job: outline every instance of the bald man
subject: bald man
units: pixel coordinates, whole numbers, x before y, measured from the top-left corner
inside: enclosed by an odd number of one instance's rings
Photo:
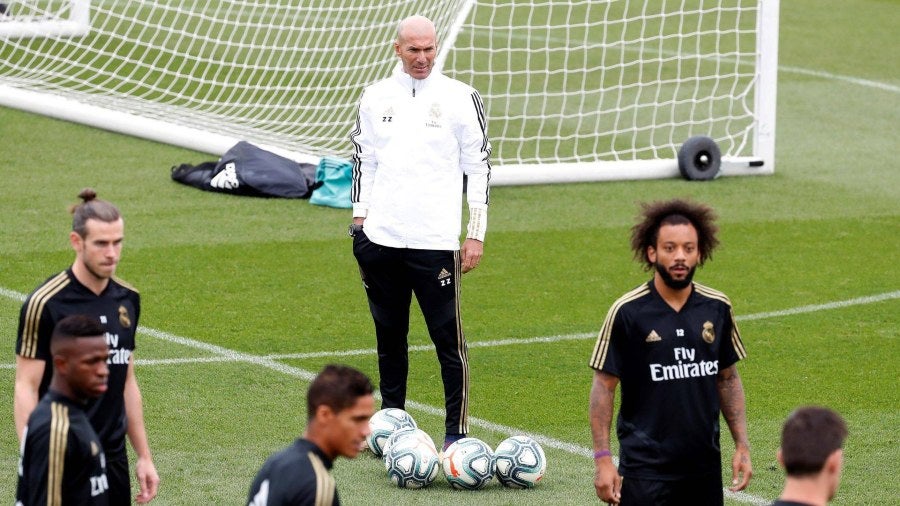
[[[468,432],[469,374],[466,342],[460,319],[459,298],[461,275],[476,268],[481,261],[487,221],[491,145],[488,139],[484,105],[476,89],[443,75],[435,66],[438,47],[435,26],[428,18],[416,15],[400,21],[393,47],[399,63],[392,76],[366,88],[360,100],[357,121],[350,137],[354,147],[352,192],[353,218],[349,231],[374,323],[377,344],[382,408],[405,408],[409,364],[407,352],[411,297],[415,294],[440,362],[446,409],[444,448]],[[465,240],[460,248],[462,202],[465,188],[469,212]]]

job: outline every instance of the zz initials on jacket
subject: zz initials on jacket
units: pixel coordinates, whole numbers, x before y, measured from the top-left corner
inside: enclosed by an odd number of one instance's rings
[[[392,116],[383,116],[382,118],[382,122],[392,122]]]

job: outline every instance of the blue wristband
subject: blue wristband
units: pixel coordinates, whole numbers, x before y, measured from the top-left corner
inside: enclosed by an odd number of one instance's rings
[[[594,459],[596,459],[609,456],[611,457],[612,455],[611,451],[607,450],[602,450],[594,452]]]

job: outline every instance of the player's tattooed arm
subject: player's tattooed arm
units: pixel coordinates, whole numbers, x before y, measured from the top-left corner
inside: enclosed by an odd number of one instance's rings
[[[717,386],[719,394],[722,414],[725,419],[735,443],[735,454],[732,460],[732,470],[733,476],[731,490],[736,491],[743,490],[749,483],[752,473],[752,468],[746,418],[745,397],[741,380],[735,365],[733,365],[719,372],[717,379]]]
[[[618,378],[602,371],[595,371],[590,396],[590,405],[589,414],[595,454],[595,472],[594,483],[596,495],[603,501],[609,504],[619,504],[622,479],[617,470],[610,451],[610,432],[613,414],[615,393],[618,383]]]
[[[615,392],[618,382],[618,378],[607,373],[596,371],[594,377],[590,397],[590,418],[595,450],[608,450],[610,443],[610,430],[613,416]]]
[[[742,445],[749,446],[747,431],[745,404],[745,397],[741,380],[735,365],[732,365],[719,373],[717,379],[717,386],[719,394],[722,414],[728,425],[736,445]]]

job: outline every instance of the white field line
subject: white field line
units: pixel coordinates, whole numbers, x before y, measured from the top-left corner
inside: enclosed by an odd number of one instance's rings
[[[268,368],[307,381],[311,380],[316,376],[313,372],[277,362],[274,356],[260,356],[244,353],[154,329],[140,326],[139,331],[143,334],[162,340],[209,352],[216,356],[193,359],[172,359],[138,360],[137,365],[197,363],[204,362],[243,362]],[[900,290],[879,295],[856,298],[837,302],[805,306],[786,310],[753,314],[736,318],[740,320],[752,320],[792,315],[873,303],[891,299],[900,298]],[[592,449],[542,435],[495,423],[471,416],[470,422],[473,426],[503,434],[527,434],[545,446],[588,458],[592,457]],[[594,336],[589,333],[523,339],[509,339],[469,344],[474,347],[499,346],[513,344],[558,342],[563,340],[586,339]],[[351,350],[347,352],[280,355],[276,357],[293,358],[357,355],[374,353],[374,350]],[[734,493],[724,489],[725,495],[740,502],[759,505],[769,504],[766,499],[741,492]],[[444,414],[444,409],[413,401],[407,401],[407,408],[441,418]],[[22,302],[27,298],[24,294],[0,287],[0,295]],[[429,350],[431,346],[417,346],[410,348]],[[3,364],[2,369],[14,368],[13,364]]]
[[[735,316],[737,321],[748,321],[780,317],[836,309],[852,306],[875,303],[887,300],[900,298],[900,290],[891,292],[828,303],[809,305],[783,310]],[[468,347],[470,348],[541,343],[550,343],[568,340],[596,339],[598,333],[578,333],[572,334],[527,338],[513,338],[489,341],[468,342]],[[367,355],[374,355],[377,351],[373,348],[336,351],[326,351],[286,354],[273,354],[264,356],[270,359],[297,359]],[[409,351],[433,351],[433,345],[416,345],[409,347]]]
[[[779,66],[779,71],[807,75],[832,80],[846,82],[852,84],[900,94],[900,86],[898,86],[882,82],[859,78],[851,76],[847,76],[821,71],[791,66]]]

